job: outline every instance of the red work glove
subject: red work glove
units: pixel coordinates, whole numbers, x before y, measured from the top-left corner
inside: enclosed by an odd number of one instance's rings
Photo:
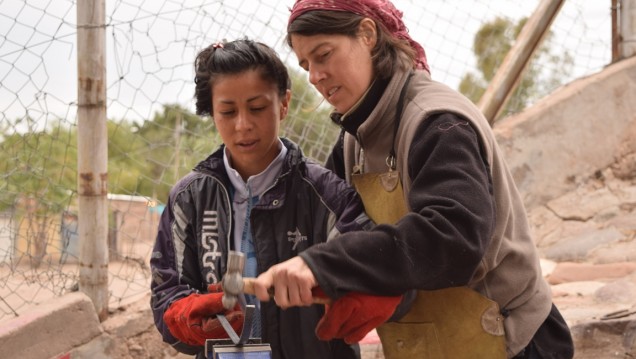
[[[171,334],[182,342],[194,346],[204,346],[206,339],[220,339],[229,337],[215,315],[220,313],[224,314],[234,330],[239,334],[242,330],[244,320],[240,305],[238,304],[230,311],[224,309],[222,303],[222,298],[223,294],[220,283],[208,285],[208,294],[193,294],[178,300],[171,304],[169,308],[164,314],[164,320]]]
[[[372,330],[388,320],[392,315],[401,301],[403,296],[375,296],[355,292],[351,292],[335,301],[330,305],[325,305],[325,313],[317,325],[316,330],[316,335],[322,340],[331,340],[335,338],[343,339],[348,344],[352,344],[360,341]]]

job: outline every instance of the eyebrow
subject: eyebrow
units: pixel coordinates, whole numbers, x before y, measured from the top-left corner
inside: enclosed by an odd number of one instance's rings
[[[265,97],[264,95],[257,95],[247,99],[247,102],[251,102],[259,99]],[[227,100],[221,99],[218,101],[223,104],[232,104],[236,101],[231,100]]]

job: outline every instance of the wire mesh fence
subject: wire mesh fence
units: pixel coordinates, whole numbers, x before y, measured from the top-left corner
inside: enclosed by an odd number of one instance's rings
[[[323,162],[339,130],[328,119],[329,108],[312,89],[283,38],[292,0],[147,0],[110,0],[106,1],[108,150],[109,252],[109,273],[110,309],[114,309],[147,293],[150,280],[148,262],[159,218],[171,185],[221,143],[210,120],[194,115],[193,61],[197,52],[215,41],[249,37],[274,47],[289,66],[294,81],[292,110],[283,125],[282,134],[301,144],[307,156]],[[78,289],[77,182],[77,30],[75,0],[0,0],[0,322],[20,315],[33,305]],[[501,0],[421,1],[395,0],[413,37],[425,47],[434,79],[461,90],[476,103],[523,23],[539,4],[538,0]],[[568,0],[564,4],[545,41],[526,71],[526,76],[502,116],[520,111],[571,80],[597,72],[611,62],[611,1]]]

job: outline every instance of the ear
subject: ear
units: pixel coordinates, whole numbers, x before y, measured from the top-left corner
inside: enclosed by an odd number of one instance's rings
[[[287,89],[285,95],[281,100],[281,103],[280,120],[281,121],[287,116],[291,99],[291,90]]]
[[[364,18],[360,23],[358,29],[358,35],[362,40],[363,43],[371,49],[373,49],[377,42],[377,29],[375,21],[369,18]]]

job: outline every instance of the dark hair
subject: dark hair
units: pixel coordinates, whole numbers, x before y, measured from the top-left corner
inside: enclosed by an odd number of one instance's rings
[[[313,10],[300,15],[288,26],[286,39],[287,43],[293,50],[292,35],[310,36],[319,34],[344,35],[353,38],[358,37],[358,26],[365,17],[346,11]],[[415,67],[416,53],[407,41],[397,38],[387,31],[382,23],[374,20],[377,28],[377,41],[372,53],[372,60],[375,74],[384,78],[392,76],[397,69],[409,69]]]
[[[197,54],[194,65],[195,69],[195,87],[196,115],[212,115],[213,111],[212,104],[212,89],[214,82],[219,75],[238,74],[247,70],[258,69],[264,80],[276,83],[279,96],[284,97],[287,90],[291,88],[291,81],[287,69],[276,52],[265,44],[246,39],[242,39],[229,42],[212,44]]]

